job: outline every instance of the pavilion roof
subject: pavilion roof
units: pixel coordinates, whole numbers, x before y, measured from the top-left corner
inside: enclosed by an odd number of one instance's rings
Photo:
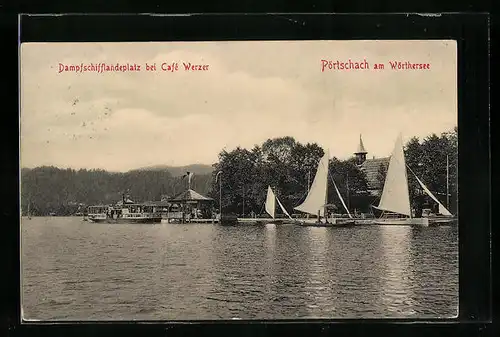
[[[212,201],[213,199],[202,195],[199,193],[191,189],[189,189],[177,195],[169,200],[171,202],[194,201]]]

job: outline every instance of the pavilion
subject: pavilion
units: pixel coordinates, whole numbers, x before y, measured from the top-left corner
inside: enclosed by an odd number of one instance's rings
[[[184,222],[196,221],[203,219],[212,219],[212,210],[214,199],[204,196],[197,192],[191,189],[188,189],[183,192],[169,199],[170,208],[168,217],[169,221],[175,219]]]

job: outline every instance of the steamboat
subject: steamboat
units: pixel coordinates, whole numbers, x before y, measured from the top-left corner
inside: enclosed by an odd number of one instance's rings
[[[87,221],[99,223],[160,223],[162,218],[161,209],[152,203],[137,203],[125,199],[115,205],[94,205],[88,207]]]

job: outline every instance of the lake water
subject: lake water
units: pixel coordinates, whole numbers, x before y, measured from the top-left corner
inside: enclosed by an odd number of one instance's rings
[[[424,318],[453,317],[458,314],[458,231],[457,227],[417,228],[393,226],[365,226],[354,228],[319,228],[275,225],[230,227],[208,224],[98,224],[85,222],[79,217],[47,217],[22,220],[22,303],[25,319],[54,320],[200,320],[233,319],[354,318]]]

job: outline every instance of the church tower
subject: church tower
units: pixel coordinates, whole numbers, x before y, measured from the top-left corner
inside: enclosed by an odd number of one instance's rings
[[[354,153],[355,155],[357,164],[359,165],[363,164],[366,160],[367,151],[366,151],[360,134],[359,144],[357,150],[358,151]]]

